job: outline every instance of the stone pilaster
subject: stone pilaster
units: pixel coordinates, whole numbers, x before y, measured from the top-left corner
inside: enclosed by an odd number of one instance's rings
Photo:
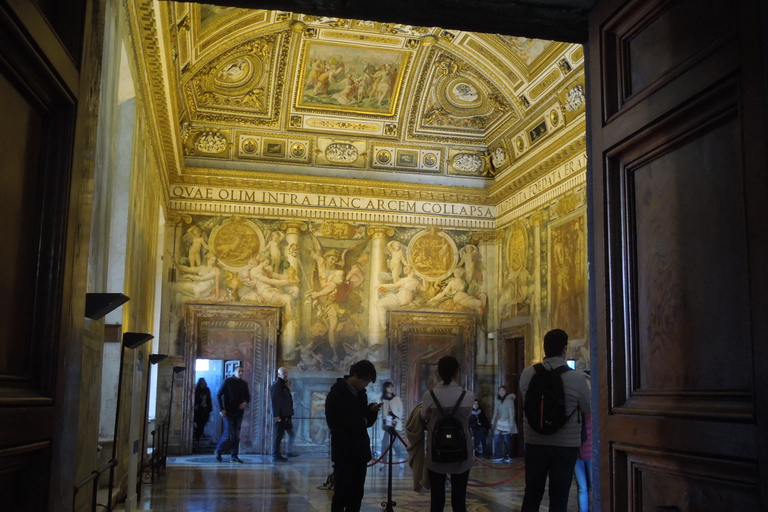
[[[375,345],[386,341],[386,332],[381,331],[379,324],[378,313],[376,306],[378,300],[379,274],[385,270],[386,259],[385,250],[388,238],[394,235],[394,228],[383,226],[370,226],[367,231],[367,235],[371,240],[371,250],[368,309],[369,309],[368,335],[369,345]]]
[[[531,302],[531,314],[532,334],[531,353],[533,361],[541,361],[543,356],[542,320],[541,303],[541,273],[542,269],[541,260],[542,256],[541,251],[541,226],[543,222],[543,216],[540,212],[536,212],[531,217],[531,223],[533,227],[534,251],[534,293]]]
[[[299,258],[299,253],[301,245],[300,241],[300,237],[307,232],[307,223],[299,221],[288,221],[280,224],[280,229],[285,232],[285,238],[287,245],[285,253],[290,266],[295,271],[297,276],[302,276]],[[294,318],[288,319],[282,330],[282,353],[284,354],[292,352],[296,345],[298,337],[300,323],[299,312],[299,307],[294,307]],[[295,300],[299,301],[300,297]]]

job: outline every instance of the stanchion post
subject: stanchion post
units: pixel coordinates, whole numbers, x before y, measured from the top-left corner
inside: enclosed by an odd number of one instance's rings
[[[393,507],[397,505],[392,499],[392,480],[393,460],[394,444],[396,433],[395,429],[392,425],[387,428],[387,432],[389,435],[389,445],[388,449],[389,451],[388,458],[389,460],[388,475],[387,501],[381,504],[384,508],[384,512],[395,512]]]

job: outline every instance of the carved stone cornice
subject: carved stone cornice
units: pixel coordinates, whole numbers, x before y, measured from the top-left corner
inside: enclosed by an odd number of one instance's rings
[[[211,176],[221,170],[198,168],[188,168],[189,174],[172,179],[172,184],[186,184],[198,186],[209,186],[242,189],[255,189],[279,192],[296,192],[330,194],[345,196],[360,196],[409,200],[420,200],[453,203],[486,205],[488,196],[484,189],[378,181],[374,180],[356,179],[272,173],[259,173],[257,177],[249,178]]]
[[[493,204],[497,204],[535,180],[551,171],[571,158],[586,150],[585,122],[581,122],[557,139],[562,140],[576,139],[571,143],[542,161],[534,158],[528,163],[521,166],[506,174],[489,189],[488,196]]]
[[[135,82],[137,101],[145,113],[150,140],[160,142],[150,144],[159,167],[166,172],[172,168],[175,172],[182,170],[184,165],[179,136],[178,125],[173,104],[169,105],[165,95],[167,84],[165,78],[163,56],[160,49],[164,46],[159,42],[158,27],[153,1],[149,0],[123,0],[123,9],[128,15],[129,29],[126,34],[132,44],[128,45],[129,57],[138,73]],[[161,180],[164,198],[168,199],[168,181],[164,176]]]

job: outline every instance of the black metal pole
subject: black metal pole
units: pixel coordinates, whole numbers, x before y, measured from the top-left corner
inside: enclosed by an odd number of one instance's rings
[[[144,459],[146,455],[146,442],[148,422],[148,416],[151,374],[151,369],[152,365],[149,360],[146,366],[147,372],[145,400],[145,408],[143,418],[143,423],[141,447],[139,466],[136,492],[137,496],[137,500],[141,498],[141,489],[143,477]]]
[[[119,420],[123,372],[125,348],[122,342],[119,343],[121,353],[120,355],[119,372],[116,403],[115,424],[114,429],[112,453],[112,459],[117,460],[117,448],[118,440]],[[108,494],[107,511],[112,512],[113,508],[112,502],[114,481],[114,477],[117,464],[109,469],[110,471]]]
[[[393,460],[394,444],[396,432],[393,426],[389,426],[386,431],[389,435],[389,451],[388,458],[389,460],[388,475],[387,501],[381,504],[384,508],[384,512],[395,512],[393,507],[397,505],[392,499],[392,482]]]

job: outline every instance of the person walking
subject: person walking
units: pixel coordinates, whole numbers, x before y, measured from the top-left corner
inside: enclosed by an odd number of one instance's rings
[[[515,419],[514,399],[517,397],[513,394],[507,394],[506,386],[499,386],[498,393],[495,401],[494,414],[491,422],[494,432],[493,449],[497,461],[511,462],[512,456],[512,435],[517,434],[518,430]]]
[[[524,416],[525,456],[525,489],[521,512],[533,512],[538,511],[549,478],[549,512],[566,512],[570,488],[581,442],[581,413],[589,413],[591,408],[590,392],[583,371],[567,369],[565,360],[568,341],[568,333],[558,328],[546,333],[544,337],[544,347],[545,357],[540,365],[528,366],[522,372],[520,382],[520,390],[524,398],[524,407],[528,407],[527,402],[536,398],[527,394],[534,377],[539,371],[561,371],[560,376],[564,393],[566,423],[553,433],[548,434],[537,432],[530,424],[528,411]],[[557,369],[566,366],[562,371]],[[546,408],[543,401],[542,409]]]
[[[245,410],[251,399],[248,384],[243,379],[244,370],[242,366],[237,366],[234,375],[226,379],[218,392],[217,397],[221,416],[224,420],[224,430],[214,452],[217,462],[222,460],[221,453],[226,443],[230,442],[231,463],[244,463],[239,457],[240,430]]]
[[[209,420],[212,409],[212,402],[210,389],[207,384],[204,378],[200,378],[197,383],[194,396],[194,427],[193,438],[195,443],[199,443],[204,432],[205,426]]]
[[[392,382],[385,382],[382,387],[382,425],[381,454],[389,447],[390,440],[389,427],[394,427],[398,433],[404,433],[404,422],[403,418],[404,410],[401,398],[394,394],[394,386]],[[400,446],[396,443],[395,447]]]
[[[271,388],[272,416],[273,414],[275,425],[275,429],[273,441],[273,462],[286,462],[288,456],[294,456],[292,450],[295,436],[292,420],[292,416],[294,415],[293,400],[290,389],[288,385],[288,371],[285,367],[278,368],[278,375]],[[280,451],[281,443],[286,433],[288,433],[286,451],[286,457],[282,456]]]
[[[444,356],[438,362],[438,374],[443,381],[423,395],[421,416],[426,425],[428,433],[426,460],[431,490],[431,499],[430,512],[443,512],[445,504],[445,484],[447,475],[451,474],[451,504],[453,512],[466,512],[466,492],[470,470],[474,462],[472,456],[472,440],[469,429],[469,420],[475,398],[473,393],[462,389],[458,383],[460,372],[458,360],[452,356]],[[434,452],[435,448],[434,442],[437,428],[446,423],[442,416],[451,414],[460,423],[466,442],[466,459],[452,462],[439,462]]]
[[[334,466],[335,484],[331,508],[331,512],[358,512],[361,508],[368,462],[372,459],[368,429],[375,423],[381,404],[376,403],[368,404],[366,387],[377,379],[374,365],[369,360],[361,360],[352,365],[347,376],[338,379],[327,395],[325,405],[326,421],[331,433],[331,455]]]

